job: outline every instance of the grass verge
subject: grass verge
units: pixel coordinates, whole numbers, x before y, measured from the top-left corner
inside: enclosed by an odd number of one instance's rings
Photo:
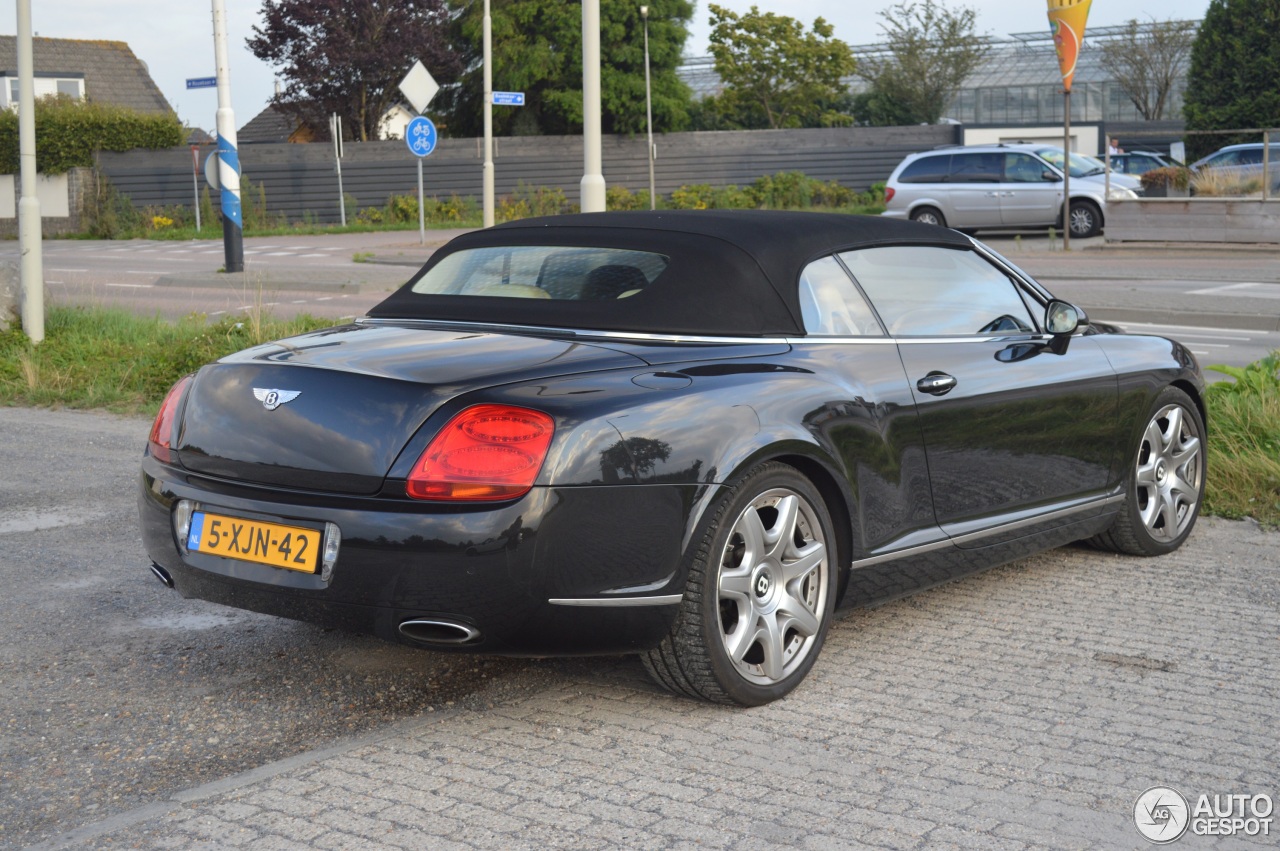
[[[153,414],[174,380],[206,363],[256,344],[331,325],[333,321],[304,316],[284,322],[253,311],[211,323],[199,314],[174,323],[160,318],[143,318],[124,311],[71,307],[50,307],[46,319],[46,340],[34,347],[16,325],[0,335],[0,404],[44,407],[101,408],[123,414]]]
[[[1280,355],[1279,351],[1244,368],[1216,365],[1208,368],[1233,377],[1235,383],[1221,382],[1210,386],[1206,399],[1209,416],[1208,465],[1205,508],[1209,513],[1232,518],[1251,516],[1268,526],[1280,526]]]
[[[275,320],[259,309],[211,323],[198,314],[175,323],[158,318],[143,318],[123,311],[61,306],[48,309],[45,342],[33,347],[17,325],[0,334],[0,404],[44,407],[101,408],[124,414],[154,414],[173,381],[204,364],[253,345],[333,325],[332,321],[304,315],[288,321]],[[1212,384],[1207,394],[1209,433],[1207,445],[1208,479],[1204,509],[1208,513],[1231,518],[1251,516],[1268,526],[1280,527],[1280,351],[1245,368],[1212,365],[1213,370],[1232,376],[1236,382]]]

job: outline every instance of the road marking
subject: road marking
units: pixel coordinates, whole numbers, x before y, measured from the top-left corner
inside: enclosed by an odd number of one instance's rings
[[[217,311],[214,311],[209,314],[211,316],[215,316],[224,314],[227,311],[221,310]]]
[[[293,251],[283,251],[281,252],[268,252],[262,256],[293,256]]]
[[[1256,283],[1240,283],[1231,285],[1188,291],[1186,294],[1205,295],[1214,295],[1235,297],[1280,299],[1280,286],[1274,284]],[[1271,292],[1258,292],[1256,288],[1263,288],[1271,290]]]
[[[327,254],[313,253],[297,255],[302,258],[328,257],[332,256]]]
[[[297,304],[304,304],[308,302],[305,300],[294,300],[290,303]]]
[[[159,273],[153,270],[151,271],[146,271],[126,270],[125,273],[127,274],[142,275],[155,276]]]
[[[1111,323],[1124,328],[1135,327],[1135,328],[1170,329],[1180,331],[1207,331],[1217,333],[1240,334],[1253,334],[1258,333],[1245,329],[1228,329],[1203,326],[1188,326],[1135,322],[1117,322]]]
[[[332,297],[320,297],[315,300],[318,301],[327,301],[332,299]]]
[[[49,271],[63,273],[84,273],[88,272],[88,269],[81,269],[73,268],[69,269],[65,268],[51,268],[47,270]]]
[[[139,284],[117,283],[107,283],[106,287],[129,288],[153,288],[153,284]]]

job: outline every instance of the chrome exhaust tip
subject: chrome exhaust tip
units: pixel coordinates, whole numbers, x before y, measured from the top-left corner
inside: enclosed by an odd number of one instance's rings
[[[149,567],[152,572],[167,588],[174,589],[174,583],[172,578],[166,570],[153,562]]]
[[[481,633],[473,627],[458,622],[436,619],[416,618],[400,622],[398,629],[402,636],[415,642],[432,645],[449,645],[453,646],[476,643],[481,639]]]

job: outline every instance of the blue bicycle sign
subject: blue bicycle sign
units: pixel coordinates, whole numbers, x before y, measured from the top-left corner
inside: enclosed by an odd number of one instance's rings
[[[419,157],[426,157],[434,151],[438,139],[436,127],[432,121],[424,116],[417,116],[410,121],[406,128],[405,135],[406,142],[412,153]]]

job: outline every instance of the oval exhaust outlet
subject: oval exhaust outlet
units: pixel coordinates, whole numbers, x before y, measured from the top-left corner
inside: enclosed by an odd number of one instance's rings
[[[167,587],[171,589],[174,587],[174,583],[169,573],[157,564],[151,563],[150,568],[154,575]]]
[[[399,624],[399,632],[407,638],[416,642],[437,645],[458,645],[476,643],[481,637],[481,633],[473,627],[453,621],[420,618],[407,620]]]

